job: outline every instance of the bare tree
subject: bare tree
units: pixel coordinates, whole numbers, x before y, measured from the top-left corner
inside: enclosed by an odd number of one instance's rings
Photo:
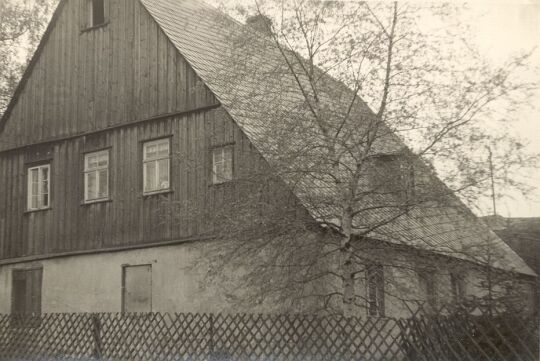
[[[0,114],[2,114],[25,68],[29,58],[33,53],[50,17],[52,6],[57,1],[51,0],[25,1],[7,0],[0,3]]]
[[[498,154],[495,145],[492,160],[499,171],[501,185],[512,186],[509,170],[534,164],[535,159],[504,134],[490,133],[485,126],[500,109],[501,105],[516,107],[526,101],[536,85],[520,78],[519,73],[527,67],[528,53],[517,56],[500,67],[491,66],[466,40],[465,27],[447,22],[458,9],[446,5],[431,6],[391,3],[298,1],[292,2],[265,1],[240,10],[241,16],[248,17],[251,27],[243,27],[226,18],[222,19],[224,32],[233,49],[222,61],[224,67],[215,71],[228,88],[226,104],[264,156],[268,166],[244,170],[235,179],[236,194],[214,206],[208,217],[214,220],[213,233],[219,240],[207,255],[215,258],[211,275],[219,274],[222,267],[240,267],[239,275],[255,290],[251,296],[243,295],[243,301],[262,302],[269,297],[291,303],[314,301],[310,305],[351,315],[359,307],[370,307],[370,302],[378,302],[369,287],[378,265],[414,271],[394,250],[418,248],[418,257],[433,265],[427,252],[478,262],[479,250],[464,243],[455,229],[467,229],[469,241],[487,231],[463,204],[489,187],[493,172],[486,171],[484,154],[478,151],[480,145],[506,142],[511,148],[511,154]],[[197,210],[183,205],[182,212],[171,205],[170,210],[182,218],[202,216]],[[436,25],[430,30],[419,28],[419,18],[430,15]],[[406,293],[396,285],[387,285],[385,292],[399,298]],[[446,167],[440,182],[432,164]],[[367,295],[358,291],[361,282],[367,283]],[[254,109],[254,102],[257,106],[257,117],[245,116]],[[497,248],[505,247],[498,240],[494,240]]]

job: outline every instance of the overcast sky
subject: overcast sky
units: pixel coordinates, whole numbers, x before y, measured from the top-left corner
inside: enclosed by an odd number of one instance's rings
[[[482,51],[495,61],[501,61],[517,51],[530,49],[534,47],[539,47],[533,55],[534,64],[540,68],[540,0],[535,1],[495,2],[491,1],[475,2],[471,4],[471,15],[479,14],[478,21],[474,26],[479,46]],[[524,109],[519,112],[521,116],[516,125],[516,132],[529,142],[529,148],[533,151],[540,153],[540,91],[537,91],[537,97],[532,105],[537,109]],[[532,216],[540,217],[540,189],[538,189],[527,200],[517,195],[514,200],[509,199],[502,202],[498,206],[501,214],[505,216],[523,217]],[[530,185],[536,185],[540,188],[540,169],[531,174]],[[540,80],[540,73],[531,73],[530,76]]]

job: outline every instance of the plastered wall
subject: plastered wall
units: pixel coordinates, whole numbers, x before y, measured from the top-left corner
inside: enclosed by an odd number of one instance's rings
[[[248,308],[241,308],[234,300],[242,297],[243,290],[240,281],[241,268],[234,267],[211,279],[206,276],[210,265],[205,256],[208,247],[203,241],[170,246],[90,255],[83,255],[10,265],[0,267],[0,313],[9,313],[11,308],[11,270],[16,269],[43,267],[42,294],[42,313],[69,312],[120,312],[122,303],[122,266],[127,265],[137,265],[152,264],[152,311],[167,312],[249,312],[278,313],[283,312],[285,306],[269,299]],[[426,298],[419,284],[416,272],[413,270],[415,259],[402,254],[402,267],[385,267],[386,290],[385,301],[386,316],[397,317],[408,317],[410,310],[403,301],[421,300]],[[442,267],[437,270],[436,278],[438,299],[447,301],[451,298],[449,270]],[[478,286],[480,277],[477,272],[467,271],[466,294],[481,294]],[[365,283],[360,279],[356,286],[359,294],[365,296]],[[523,293],[532,300],[530,285],[523,284]],[[365,310],[359,310],[358,316],[365,315]]]
[[[0,268],[0,313],[9,313],[11,304],[11,269],[43,266],[42,297],[42,312],[120,312],[122,295],[122,265],[152,264],[152,310],[166,312],[201,312],[226,310],[230,306],[222,290],[227,287],[207,287],[205,278],[206,266],[201,260],[200,244],[185,244],[176,246],[151,248],[138,250],[77,256],[16,265],[4,266]]]

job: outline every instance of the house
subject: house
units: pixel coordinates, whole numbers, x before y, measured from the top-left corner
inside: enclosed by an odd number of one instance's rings
[[[540,271],[540,218],[536,217],[518,218],[507,218],[500,216],[487,216],[482,218],[484,222],[524,260],[528,266],[538,274]],[[536,282],[535,301],[536,308],[540,303],[540,293]]]
[[[276,64],[275,53],[260,53],[257,47],[253,58],[234,53],[241,45],[230,42],[229,34],[242,28],[212,8],[194,0],[61,0],[50,24],[0,123],[0,313],[81,312],[209,312],[235,309],[234,299],[243,293],[237,283],[240,271],[220,274],[214,286],[205,286],[205,275],[212,265],[204,256],[217,230],[213,215],[233,194],[250,191],[234,181],[253,171],[270,170],[277,146],[270,141],[265,115],[295,117],[297,94],[287,83],[263,75]],[[515,253],[462,206],[412,210],[371,234],[369,242],[395,245],[371,256],[380,261],[365,268],[366,278],[359,284],[369,316],[400,315],[404,308],[399,301],[421,299],[434,306],[438,300],[478,294],[484,265],[465,251],[481,244],[486,235],[501,257],[490,268],[515,275],[526,289],[535,274]],[[331,217],[332,209],[313,208],[313,198],[326,196],[327,185],[312,179],[291,180],[280,173],[266,191],[265,197],[284,199],[302,216],[323,219]],[[387,164],[404,145],[389,133],[376,160]],[[269,299],[238,312],[281,312],[285,306]],[[327,96],[348,94],[347,88],[328,77],[327,81],[333,90]],[[315,238],[334,237],[332,231],[312,228],[305,231]],[[224,56],[240,58],[241,69],[230,69]],[[362,222],[380,219],[382,213],[367,212]],[[358,113],[368,118],[369,108],[360,101]],[[388,258],[398,259],[403,268],[383,263]],[[386,285],[386,279],[398,280],[399,285]],[[284,99],[278,107],[269,97]],[[428,264],[435,259],[437,263],[437,273]],[[425,272],[411,270],[420,263]],[[175,203],[174,213],[164,206]],[[302,304],[295,311],[305,311]],[[326,290],[335,285],[323,284]]]
[[[499,216],[488,216],[482,218],[485,223],[520,256],[536,273],[540,272],[540,218],[536,217],[522,218],[507,218]]]

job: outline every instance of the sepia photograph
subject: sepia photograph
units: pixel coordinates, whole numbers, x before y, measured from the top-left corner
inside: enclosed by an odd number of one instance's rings
[[[0,0],[0,361],[540,361],[540,0],[476,0],[472,2],[421,0]]]

